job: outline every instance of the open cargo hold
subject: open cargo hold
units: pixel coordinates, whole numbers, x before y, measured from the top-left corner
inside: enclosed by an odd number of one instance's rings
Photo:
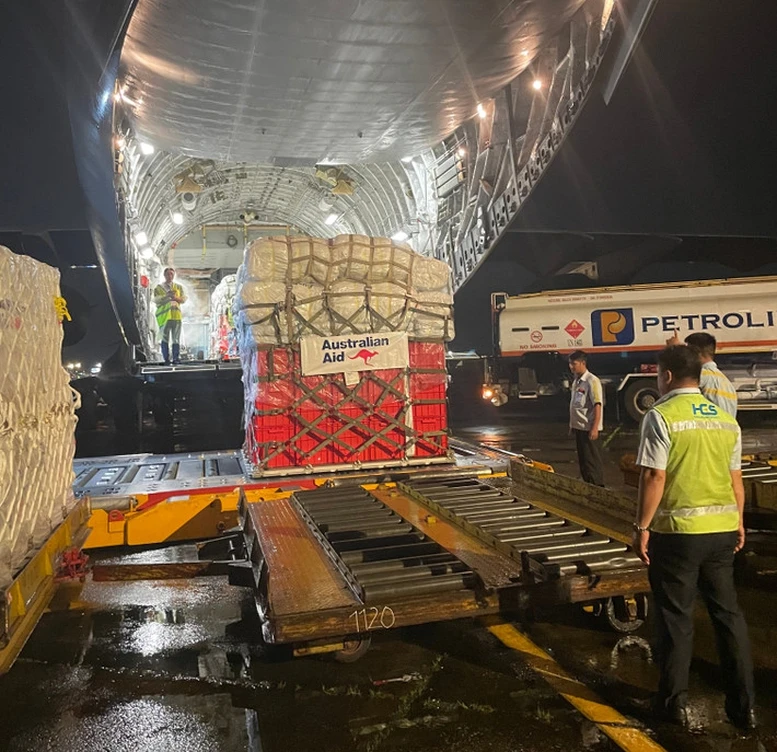
[[[446,264],[421,256],[387,239],[340,235],[331,240],[292,237],[263,239],[248,246],[236,279],[235,314],[245,389],[246,454],[255,474],[425,463],[448,460],[444,341],[453,337],[450,271]]]
[[[67,516],[74,504],[72,492],[76,396],[69,386],[69,377],[61,363],[62,327],[58,316],[59,274],[56,269],[0,246],[0,420],[0,588],[6,586],[17,572]]]

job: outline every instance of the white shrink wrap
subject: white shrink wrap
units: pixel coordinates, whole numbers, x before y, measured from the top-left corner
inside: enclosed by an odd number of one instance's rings
[[[329,315],[325,305],[324,290],[323,285],[307,284],[292,284],[291,289],[291,304],[288,311],[288,318],[290,330],[287,341],[296,342],[302,336],[313,334],[321,336],[328,336],[330,327]]]
[[[332,277],[342,280],[346,279],[368,282],[390,282],[403,286],[406,290],[411,286],[413,265],[416,255],[409,247],[393,243],[389,238],[374,238],[358,235],[341,235],[332,239],[332,263],[336,266]]]
[[[53,268],[0,246],[0,411],[0,587],[7,586],[15,574],[61,522],[74,504],[72,489],[76,399],[61,361],[62,329],[55,302],[59,295],[59,272]]]
[[[417,292],[411,305],[412,313],[412,325],[409,330],[411,336],[421,339],[442,339],[449,340],[455,337],[453,317],[451,310],[451,295],[446,292]]]
[[[397,331],[406,331],[409,323],[409,315],[408,296],[403,286],[392,282],[373,282],[370,287],[370,315],[372,323],[372,331],[376,332]]]
[[[272,237],[259,239],[247,245],[244,254],[244,261],[238,273],[241,281],[248,279],[266,281],[286,282],[288,272],[291,237]]]
[[[234,310],[240,341],[248,354],[258,347],[294,344],[304,335],[335,336],[339,334],[402,331],[420,339],[450,339],[453,335],[450,270],[443,262],[423,257],[387,238],[373,238],[357,235],[342,235],[330,240],[296,237],[267,238],[256,241],[246,248],[243,264],[238,271]]]
[[[326,294],[327,306],[330,312],[331,320],[329,334],[334,335],[365,332],[369,330],[369,321],[367,308],[366,289],[364,282],[344,279],[331,284]]]
[[[413,271],[413,287],[416,292],[447,292],[452,303],[451,270],[447,264],[436,259],[418,256],[415,261]]]
[[[331,253],[334,270],[333,277],[338,280],[361,281],[365,283],[369,280],[373,245],[374,239],[360,235],[340,235],[332,239]]]
[[[235,312],[256,307],[276,304],[285,305],[286,301],[287,287],[284,282],[246,280],[238,289],[235,294],[234,307]]]
[[[330,246],[326,240],[304,237],[292,237],[290,242],[289,271],[288,281],[294,284],[325,287],[331,281],[332,267],[332,258]]]
[[[237,355],[233,324],[233,310],[236,291],[236,275],[227,275],[218,283],[211,296],[209,320],[210,330],[210,347],[209,358],[214,359],[233,358]]]

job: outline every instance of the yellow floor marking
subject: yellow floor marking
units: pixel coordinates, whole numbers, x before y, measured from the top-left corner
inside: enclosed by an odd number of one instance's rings
[[[534,671],[543,677],[550,685],[556,691],[585,717],[594,723],[619,747],[626,752],[667,752],[664,748],[639,729],[634,727],[631,721],[606,703],[591,689],[572,677],[559,666],[553,658],[512,625],[501,622],[495,617],[482,620],[492,634],[498,638],[503,644],[521,654]]]

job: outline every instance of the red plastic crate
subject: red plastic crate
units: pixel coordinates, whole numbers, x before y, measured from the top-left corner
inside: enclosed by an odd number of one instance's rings
[[[400,464],[409,460],[448,456],[446,396],[447,380],[444,358],[444,346],[438,343],[410,342],[410,369],[391,369],[361,372],[358,384],[347,387],[342,374],[301,377],[298,352],[292,348],[271,348],[256,352],[246,371],[257,386],[247,427],[245,450],[249,460],[260,470],[373,463]]]

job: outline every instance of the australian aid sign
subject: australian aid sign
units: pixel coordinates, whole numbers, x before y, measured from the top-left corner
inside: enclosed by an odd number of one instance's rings
[[[369,370],[405,368],[409,365],[409,354],[408,337],[406,333],[384,333],[380,334],[365,334],[328,337],[307,336],[300,339],[301,355],[302,375],[316,375],[355,372]]]

